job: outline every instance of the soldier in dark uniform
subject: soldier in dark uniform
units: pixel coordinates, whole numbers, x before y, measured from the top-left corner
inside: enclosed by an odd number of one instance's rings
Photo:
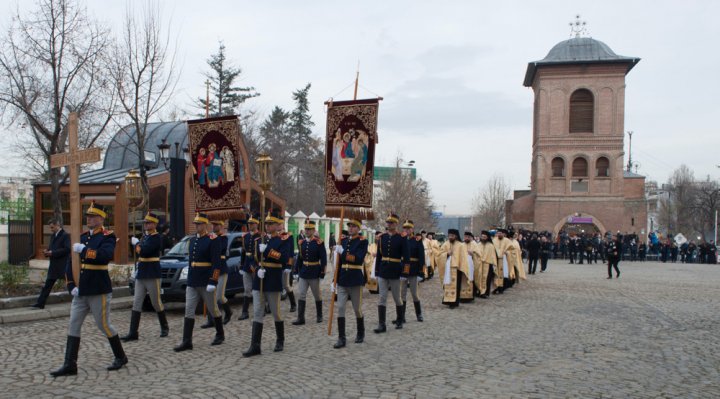
[[[113,232],[104,228],[103,223],[107,215],[103,207],[92,203],[86,212],[88,231],[82,234],[80,238],[80,243],[73,244],[72,248],[74,252],[79,254],[81,266],[79,281],[74,280],[72,269],[72,262],[67,262],[66,273],[67,287],[73,297],[71,309],[64,365],[50,374],[54,377],[77,374],[77,362],[82,324],[88,313],[92,313],[98,327],[108,339],[114,355],[114,361],[107,369],[116,371],[126,364],[128,360],[123,350],[121,341],[115,329],[110,323],[110,303],[112,296],[112,286],[108,270],[108,264],[113,258],[117,238]]]
[[[160,258],[163,246],[162,237],[157,230],[158,216],[150,211],[144,218],[144,227],[145,233],[141,240],[132,236],[131,241],[139,258],[135,270],[135,290],[129,330],[128,334],[120,339],[126,342],[138,340],[139,336],[138,331],[144,299],[147,294],[158,316],[161,332],[160,337],[166,337],[170,331],[161,298],[161,281]]]
[[[243,305],[241,314],[238,320],[244,320],[249,318],[248,310],[250,302],[252,298],[252,290],[253,274],[255,273],[257,266],[255,253],[256,241],[260,239],[260,234],[258,230],[258,226],[259,222],[258,218],[253,216],[247,220],[249,231],[243,237],[242,245],[243,249],[243,253],[241,259],[241,273],[243,281]]]
[[[373,330],[376,333],[383,333],[387,331],[386,326],[386,309],[388,290],[392,291],[393,298],[396,308],[397,320],[396,329],[402,329],[402,304],[400,300],[400,283],[399,279],[402,271],[403,266],[406,262],[406,245],[407,241],[402,235],[397,232],[397,226],[399,219],[397,215],[392,214],[386,219],[387,231],[381,235],[377,245],[376,263],[375,272],[377,277],[379,294],[378,311],[379,324],[377,328]]]
[[[619,278],[620,272],[618,266],[618,264],[622,255],[622,238],[619,233],[614,236],[614,239],[609,242],[607,246],[608,270],[608,279],[612,279],[612,268],[614,268],[616,272],[616,278]]]
[[[343,239],[336,250],[340,257],[340,269],[338,270],[337,287],[333,286],[333,291],[337,293],[338,318],[338,339],[333,348],[341,348],[346,346],[345,310],[348,297],[350,298],[356,316],[357,328],[355,343],[360,343],[364,341],[365,330],[362,309],[362,293],[367,277],[364,272],[364,260],[368,250],[368,241],[359,234],[362,222],[356,219],[351,219],[348,223],[349,237]]]
[[[540,272],[542,273],[546,271],[549,258],[551,252],[552,244],[544,234],[540,238],[540,252],[541,268]]]
[[[38,298],[36,303],[32,307],[38,309],[43,309],[47,299],[51,292],[53,287],[58,279],[63,279],[70,253],[70,235],[63,230],[61,224],[55,219],[50,219],[47,224],[52,233],[51,239],[47,249],[43,250],[43,255],[49,259],[49,264],[45,283]]]
[[[305,318],[306,300],[308,288],[310,288],[314,297],[316,306],[316,319],[317,323],[322,322],[322,297],[320,289],[320,280],[324,278],[326,270],[327,260],[327,255],[324,243],[321,239],[314,237],[316,225],[314,221],[306,220],[304,227],[307,238],[299,241],[299,251],[294,269],[299,276],[298,291],[298,315],[296,320],[291,323],[294,325],[301,325],[305,324]]]
[[[257,263],[260,267],[253,276],[253,319],[251,344],[247,351],[241,353],[245,358],[261,354],[261,344],[266,301],[268,303],[272,314],[274,318],[277,337],[274,352],[284,350],[284,322],[280,313],[280,296],[282,289],[283,267],[287,262],[286,240],[282,239],[279,234],[280,225],[285,221],[280,218],[279,211],[271,211],[265,219],[267,235],[260,240],[256,241],[257,245],[255,250]]]
[[[212,251],[213,239],[208,232],[209,219],[205,213],[197,213],[193,221],[196,227],[196,235],[190,239],[188,246],[189,250],[188,259],[188,272],[186,292],[185,313],[182,342],[173,349],[177,352],[193,349],[192,337],[195,320],[195,310],[202,299],[207,306],[207,311],[213,316],[216,335],[210,345],[221,345],[224,341],[224,331],[220,311],[216,302],[214,293],[217,288],[219,273],[219,266],[212,263]]]
[[[289,312],[295,312],[297,309],[297,305],[294,293],[292,289],[292,273],[295,263],[295,249],[293,236],[288,232],[282,230],[281,237],[285,243],[285,249],[287,256],[287,262],[283,267],[283,280],[282,278],[283,288],[281,298],[282,301],[282,294],[287,294],[287,297],[290,303],[290,308]],[[266,314],[270,314],[269,307],[266,307]],[[284,229],[284,222],[279,229]]]
[[[211,220],[213,231],[212,236],[211,257],[213,265],[213,280],[217,280],[217,288],[214,292],[215,301],[224,313],[223,324],[228,324],[233,313],[225,296],[228,274],[227,261],[226,263],[227,255],[228,239],[225,233],[225,220]],[[199,327],[204,329],[214,327],[214,320],[208,311],[207,322]]]
[[[423,268],[425,264],[425,252],[422,240],[422,235],[414,235],[414,224],[412,220],[406,220],[403,225],[404,233],[406,237],[406,263],[404,263],[403,270],[401,274],[401,296],[403,305],[402,314],[402,323],[405,323],[406,302],[407,292],[409,287],[413,300],[417,321],[423,321],[420,299],[417,293],[418,281],[419,276],[424,275]]]

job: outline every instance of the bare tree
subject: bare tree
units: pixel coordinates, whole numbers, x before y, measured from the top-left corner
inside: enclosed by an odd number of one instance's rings
[[[505,204],[510,195],[510,187],[502,175],[494,174],[487,182],[477,193],[472,200],[472,205],[474,222],[473,225],[478,227],[478,229],[504,225],[505,221]]]
[[[51,180],[51,198],[54,208],[54,216],[62,220],[60,187],[68,172],[50,168],[50,156],[65,151],[67,143],[66,123],[70,112],[78,112],[80,119],[79,144],[82,149],[103,141],[115,107],[116,94],[106,75],[102,61],[108,41],[108,31],[98,23],[88,18],[86,10],[71,0],[39,0],[35,10],[25,16],[16,11],[11,25],[0,44],[0,111],[7,127],[19,128],[18,142],[23,158],[38,177]]]
[[[113,57],[109,65],[118,94],[123,119],[127,119],[134,130],[132,141],[137,147],[138,166],[143,165],[148,123],[160,118],[160,112],[170,101],[175,90],[179,75],[175,61],[175,48],[170,49],[170,31],[163,28],[158,3],[149,2],[138,12],[128,5],[122,32],[118,42],[114,46]],[[144,203],[147,204],[148,187],[145,168],[139,167],[143,185]]]

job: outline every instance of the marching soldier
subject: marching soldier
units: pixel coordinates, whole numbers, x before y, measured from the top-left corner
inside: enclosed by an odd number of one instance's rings
[[[210,345],[221,345],[224,341],[224,331],[220,311],[214,293],[217,288],[220,273],[219,265],[214,266],[212,260],[212,252],[213,240],[208,233],[209,218],[203,213],[197,213],[193,221],[196,227],[197,234],[189,240],[189,260],[186,293],[185,313],[182,342],[173,349],[177,352],[193,349],[192,337],[195,320],[195,311],[201,299],[207,306],[207,311],[213,316],[216,335]]]
[[[227,257],[228,238],[225,234],[225,220],[211,220],[213,230],[212,234],[211,257],[213,265],[213,276],[217,282],[217,288],[214,292],[215,301],[224,313],[223,324],[228,324],[233,313],[225,296],[225,290],[228,278]],[[214,320],[208,311],[207,322],[199,327],[202,329],[214,327]],[[219,276],[215,277],[218,272]]]
[[[289,312],[295,312],[297,308],[296,300],[292,288],[292,273],[294,266],[295,252],[293,235],[286,231],[281,231],[281,237],[285,243],[285,250],[287,254],[287,262],[283,267],[283,277],[282,281],[283,285],[283,293],[286,293],[290,304],[290,308]],[[279,229],[284,230],[284,222]],[[266,314],[270,313],[268,308],[266,310]]]
[[[116,237],[113,232],[104,228],[103,223],[107,215],[103,206],[92,203],[86,212],[86,223],[89,230],[81,235],[80,243],[75,243],[72,248],[74,252],[79,254],[81,265],[79,281],[75,281],[72,270],[72,262],[68,262],[66,269],[66,279],[67,287],[73,297],[71,309],[64,364],[57,370],[50,373],[54,377],[77,374],[77,362],[82,324],[88,313],[92,313],[97,326],[107,336],[114,355],[114,362],[106,369],[111,370],[117,370],[128,363],[121,341],[115,329],[110,323],[110,303],[112,296],[112,287],[107,265],[112,260],[116,244]]]
[[[157,314],[160,323],[161,337],[167,337],[169,332],[168,324],[160,294],[161,277],[160,260],[162,249],[162,236],[157,232],[158,216],[150,211],[144,218],[144,227],[145,233],[141,240],[133,236],[131,240],[136,252],[139,256],[136,268],[134,297],[129,330],[128,334],[120,339],[125,342],[138,340],[139,336],[138,329],[145,295],[149,296],[151,303]]]
[[[406,240],[397,232],[398,216],[394,214],[390,214],[386,220],[387,232],[382,234],[377,247],[376,264],[375,270],[378,282],[378,287],[380,296],[378,304],[378,313],[379,323],[377,328],[373,330],[376,333],[383,333],[387,331],[386,326],[386,309],[388,290],[392,290],[393,299],[396,306],[396,310],[397,318],[396,329],[402,329],[402,305],[400,301],[400,283],[399,279],[402,271],[403,263],[406,263]]]
[[[404,232],[406,236],[407,259],[401,274],[401,294],[403,306],[402,313],[402,323],[405,323],[406,301],[408,285],[412,296],[417,320],[422,323],[423,319],[420,300],[417,291],[419,276],[424,276],[423,268],[425,264],[425,251],[421,235],[414,235],[414,224],[412,220],[406,220],[403,225]]]
[[[340,267],[338,271],[337,288],[332,288],[337,294],[338,318],[338,341],[334,344],[334,348],[341,348],[346,346],[345,307],[349,296],[356,316],[357,328],[355,343],[363,343],[365,334],[364,321],[362,310],[362,292],[367,276],[364,272],[364,262],[368,249],[368,241],[359,234],[362,224],[361,220],[353,219],[348,222],[349,237],[342,240],[340,244],[336,246],[336,251],[340,257]]]
[[[261,344],[266,301],[268,303],[274,319],[277,337],[274,352],[284,350],[284,323],[280,313],[280,295],[282,290],[283,266],[287,264],[287,253],[285,249],[286,242],[279,235],[280,226],[284,223],[277,211],[271,211],[265,219],[265,224],[268,235],[256,241],[257,245],[255,250],[256,260],[260,267],[253,276],[253,318],[251,343],[249,349],[241,354],[244,358],[261,354]]]
[[[241,260],[241,273],[243,281],[243,305],[241,314],[238,320],[244,320],[249,318],[248,310],[250,302],[252,298],[252,290],[253,274],[255,273],[257,266],[255,253],[256,243],[260,238],[260,234],[258,230],[259,221],[257,217],[252,217],[247,220],[249,231],[243,237],[243,252]]]
[[[296,320],[291,323],[294,325],[301,325],[305,324],[305,317],[306,301],[308,288],[312,289],[312,293],[315,300],[316,310],[316,319],[317,323],[322,322],[322,296],[320,290],[320,279],[323,279],[325,275],[327,262],[327,256],[325,246],[322,240],[314,236],[316,226],[314,221],[306,220],[304,227],[307,238],[299,241],[299,251],[294,269],[298,273],[299,277],[298,290],[298,315]],[[341,245],[336,245],[337,249]]]

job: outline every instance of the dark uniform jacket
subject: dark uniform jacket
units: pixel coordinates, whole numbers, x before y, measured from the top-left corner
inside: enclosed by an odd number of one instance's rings
[[[72,270],[72,262],[67,262],[66,273],[67,288],[70,291],[77,286],[79,289],[79,296],[85,296],[107,294],[112,292],[112,285],[108,270],[108,264],[113,259],[116,242],[116,237],[113,231],[107,230],[103,228],[98,228],[91,232],[88,231],[82,234],[79,242],[86,245],[80,255],[81,268],[78,285],[74,280]]]
[[[621,251],[621,247],[620,243],[614,240],[613,240],[608,243],[607,248],[607,256],[609,260],[616,260],[620,259],[622,253]]]
[[[368,241],[363,237],[359,235],[354,238],[345,238],[340,242],[344,250],[340,257],[340,266],[337,283],[340,286],[346,287],[361,286],[366,283],[366,277],[364,273],[364,262],[368,249]]]
[[[210,283],[210,279],[212,275],[212,254],[211,249],[213,240],[210,235],[206,234],[200,237],[196,235],[190,239],[189,248],[189,258],[187,285],[190,287],[205,287]]]
[[[425,250],[422,242],[422,238],[414,237],[408,237],[406,243],[406,256],[404,259],[402,275],[404,277],[417,277],[425,263]]]
[[[211,249],[212,269],[211,282],[216,283],[221,275],[228,273],[227,262],[227,257],[228,237],[223,234],[211,236]]]
[[[243,246],[243,252],[241,260],[241,270],[248,273],[253,273],[257,267],[255,252],[256,246],[256,241],[258,241],[261,235],[257,232],[253,234],[249,232],[244,234],[242,248]]]
[[[140,241],[136,246],[136,251],[138,255],[137,270],[136,279],[157,279],[161,278],[160,259],[162,252],[163,243],[161,234],[154,232],[154,233],[144,235]]]
[[[287,258],[287,260],[283,266],[283,269],[292,270],[295,264],[294,262],[295,254],[294,240],[293,236],[287,233],[284,233],[279,236],[284,242],[284,248]]]
[[[547,241],[545,242],[540,242],[540,247],[539,249],[540,253],[540,257],[543,259],[548,259],[550,255],[552,246],[551,242]]]
[[[295,269],[299,275],[300,278],[307,279],[313,279],[324,278],[327,260],[327,253],[323,241],[317,238],[299,240],[299,251],[295,265]]]
[[[49,265],[47,277],[49,279],[56,279],[64,278],[65,274],[65,270],[70,257],[70,235],[63,230],[61,228],[57,233],[52,235],[48,248],[52,253],[49,257]]]
[[[400,234],[395,234],[383,233],[380,238],[377,249],[376,264],[376,276],[387,279],[397,279],[401,276],[402,269],[406,255],[406,246],[407,240]]]
[[[278,235],[271,237],[267,237],[261,240],[255,241],[256,245],[256,260],[260,266],[265,269],[265,272],[262,290],[265,292],[277,292],[282,291],[282,281],[283,269],[288,261],[286,241]],[[253,277],[253,290],[260,290],[261,280],[256,272]],[[265,249],[261,254],[259,247],[261,241],[267,245]]]

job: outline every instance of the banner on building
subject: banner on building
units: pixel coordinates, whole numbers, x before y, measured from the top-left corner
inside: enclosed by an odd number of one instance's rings
[[[331,217],[339,217],[343,207],[345,217],[372,219],[373,193],[373,174],[375,145],[377,141],[377,127],[379,99],[334,102],[328,102],[326,133],[325,192],[325,213]]]
[[[244,201],[241,189],[240,174],[240,131],[238,118],[234,116],[223,117],[188,121],[188,141],[191,154],[191,166],[193,170],[193,189],[196,211],[207,213],[210,218],[231,219],[241,219],[245,216],[241,207]]]

